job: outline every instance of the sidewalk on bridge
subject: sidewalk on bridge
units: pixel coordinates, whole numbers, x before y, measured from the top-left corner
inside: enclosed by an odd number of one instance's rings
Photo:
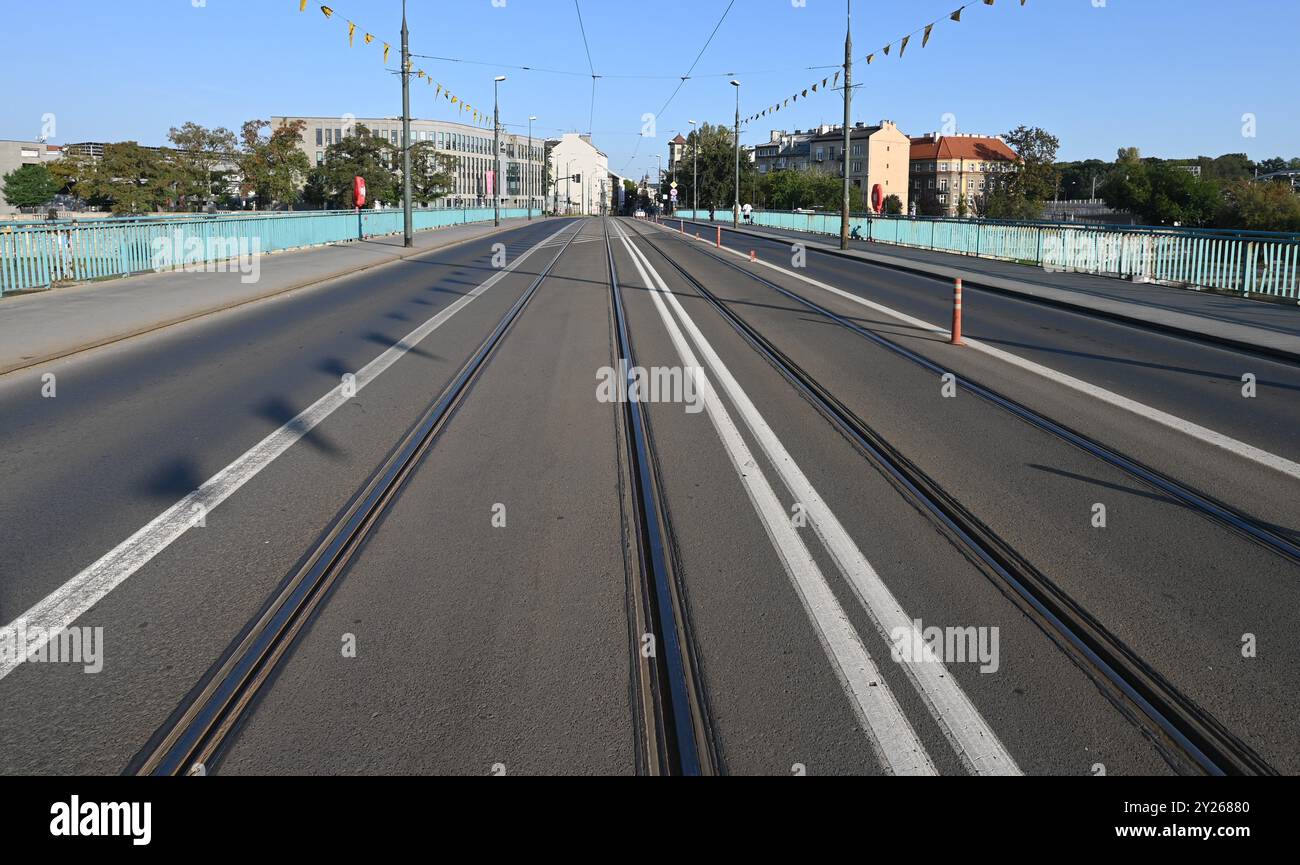
[[[236,264],[225,273],[148,273],[5,297],[0,303],[0,375],[37,365],[204,316],[408,258],[461,244],[526,224],[525,218],[505,219],[500,229],[489,223],[456,226],[416,232],[414,249],[405,249],[401,236],[388,236],[262,256],[259,261],[260,273],[256,284],[244,284]]]
[[[759,237],[799,238],[808,247],[847,257],[949,279],[960,278],[974,285],[1178,334],[1292,360],[1300,360],[1300,307],[1289,303],[1258,301],[1210,291],[1201,291],[1078,273],[1050,272],[1036,267],[993,259],[864,241],[852,241],[850,251],[842,251],[834,244],[808,240],[808,233],[761,227],[745,227],[737,230]],[[664,222],[670,228],[674,220]]]

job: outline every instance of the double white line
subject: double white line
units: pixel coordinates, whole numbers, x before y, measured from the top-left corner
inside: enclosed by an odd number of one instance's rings
[[[831,588],[714,389],[711,377],[717,380],[793,498],[803,505],[816,535],[851,586],[887,645],[898,627],[914,632],[913,617],[908,616],[761,415],[653,266],[616,221],[614,229],[644,282],[685,367],[701,369],[698,385],[709,416],[756,511],[815,629],[855,712],[863,723],[872,747],[885,769],[894,774],[923,775],[937,774],[933,762]],[[912,684],[967,769],[978,774],[1021,774],[1014,760],[956,682],[927,645],[925,656],[901,663]],[[695,348],[706,362],[698,363]],[[914,644],[926,645],[918,636]]]

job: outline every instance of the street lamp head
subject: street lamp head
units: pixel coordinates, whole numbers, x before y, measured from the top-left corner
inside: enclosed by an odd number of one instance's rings
[[[503,76],[497,76],[494,80],[499,83],[507,80],[507,76],[501,75]]]
[[[697,125],[697,121],[695,120],[689,120],[688,123],[693,126]]]
[[[732,86],[739,87],[741,86],[741,83],[737,80],[733,80],[730,82]]]
[[[539,118],[536,116],[531,116],[528,118],[531,123],[531,121],[535,121]]]

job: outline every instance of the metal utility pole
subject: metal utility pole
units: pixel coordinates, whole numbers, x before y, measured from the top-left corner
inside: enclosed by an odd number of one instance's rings
[[[528,210],[528,220],[532,222],[532,204],[536,187],[536,180],[533,163],[534,159],[532,131],[532,123],[539,118],[535,116],[528,117],[529,124],[527,160],[528,192],[527,202]]]
[[[403,0],[403,16],[401,34],[401,67],[403,102],[403,196],[404,220],[404,247],[410,248],[414,247],[413,232],[413,204],[412,193],[411,160],[410,62],[409,35],[406,13],[406,0]]]
[[[506,80],[506,76],[497,76],[494,80],[494,142],[493,183],[494,223],[495,227],[500,227],[500,203],[502,195],[501,155],[499,107],[499,84]]]
[[[691,119],[689,122],[692,127],[693,149],[693,218],[698,218],[699,214],[698,187],[698,156],[700,140],[699,131],[700,130],[693,128],[697,126],[697,121]]]
[[[852,81],[852,49],[851,14],[851,0],[847,0],[848,13],[845,49],[844,104],[844,151],[843,156],[844,176],[840,246],[841,250],[849,249],[850,228],[851,188],[850,170],[852,129],[851,121]]]
[[[740,90],[741,84],[737,79],[730,82],[736,89],[736,105],[734,134],[735,138],[735,200],[733,210],[733,227],[738,228],[740,223]]]

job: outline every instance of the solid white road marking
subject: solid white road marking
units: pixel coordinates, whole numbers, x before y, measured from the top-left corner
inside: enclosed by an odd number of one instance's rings
[[[893,635],[900,628],[914,633],[914,645],[925,645],[925,655],[901,664],[962,761],[976,774],[1019,774],[1019,768],[1000,740],[916,629],[915,617],[907,614],[764,419],[680,303],[639,249],[635,250],[645,264],[738,409],[742,417],[797,502],[802,503],[817,534],[887,642],[893,644]]]
[[[678,300],[642,252],[633,247],[700,350],[795,500],[803,504],[817,535],[851,586],[886,642],[892,644],[897,629],[914,632],[914,644],[926,646],[925,656],[901,663],[913,685],[967,767],[977,774],[1020,774],[1017,763],[933,651],[916,632],[915,617],[907,614],[762,416]]]
[[[1199,425],[979,341],[964,337],[966,346],[1101,401],[1291,477],[1300,481],[1300,464]],[[759,260],[758,264],[889,316],[916,328],[950,337],[950,330],[924,321],[830,285],[765,261]],[[725,251],[748,261],[748,255],[724,247]]]
[[[65,629],[196,524],[199,515],[207,515],[332,414],[352,399],[344,393],[354,387],[357,394],[418,344],[505,277],[548,242],[566,230],[568,225],[519,256],[514,262],[408,334],[356,374],[355,385],[340,385],[205,482],[199,489],[185,497],[7,625],[17,633],[19,622],[25,623],[29,633],[36,628],[23,659],[49,641],[50,633]],[[0,659],[0,680],[9,675],[20,663],[17,652]]]
[[[796,591],[831,663],[883,766],[892,774],[911,775],[938,774],[929,756],[837,599],[808,549],[791,524],[790,519],[681,332],[642,263],[616,222],[616,230],[651,296],[686,369],[701,369],[697,384],[708,413],[758,516]]]

